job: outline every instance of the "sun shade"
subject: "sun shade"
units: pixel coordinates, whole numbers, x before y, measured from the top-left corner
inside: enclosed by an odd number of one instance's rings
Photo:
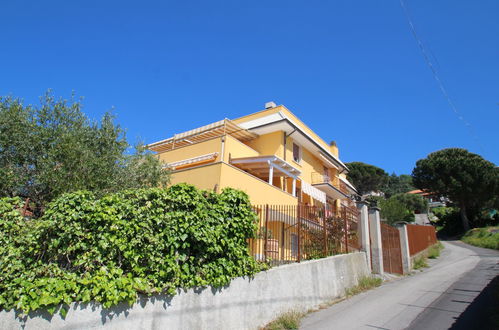
[[[160,152],[171,150],[218,137],[228,134],[241,141],[247,141],[258,137],[258,135],[247,130],[241,127],[229,119],[225,119],[198,128],[174,135],[173,137],[147,145],[147,148],[153,151]]]

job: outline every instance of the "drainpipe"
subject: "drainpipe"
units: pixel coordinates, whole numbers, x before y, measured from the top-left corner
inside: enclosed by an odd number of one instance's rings
[[[287,135],[285,131],[283,131],[284,137],[283,145],[284,147],[283,156],[283,160],[286,161],[286,153],[287,139]]]

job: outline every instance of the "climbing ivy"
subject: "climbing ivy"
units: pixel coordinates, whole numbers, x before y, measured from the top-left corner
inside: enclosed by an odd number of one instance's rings
[[[227,285],[232,278],[255,274],[263,268],[248,254],[247,239],[256,235],[256,216],[252,211],[247,195],[234,189],[226,189],[220,194],[199,190],[190,185],[180,184],[164,189],[155,188],[130,190],[97,198],[92,192],[82,191],[65,194],[50,203],[41,218],[33,220],[23,218],[19,210],[23,205],[19,199],[11,198],[0,199],[0,308],[7,309],[17,308],[25,313],[43,307],[53,313],[59,308],[64,316],[68,304],[75,301],[84,302],[97,301],[107,308],[124,300],[133,305],[139,293],[148,295],[159,293],[175,294],[179,288],[187,288],[210,285],[216,287]]]

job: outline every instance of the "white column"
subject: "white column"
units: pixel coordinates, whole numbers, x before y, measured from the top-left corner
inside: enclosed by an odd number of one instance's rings
[[[272,164],[269,163],[269,179],[268,183],[272,185],[273,183],[273,168]]]
[[[369,222],[368,205],[366,201],[357,202],[357,207],[359,211],[360,215],[359,224],[360,240],[361,250],[367,253],[366,255],[368,266],[371,270],[371,250],[369,234]]]
[[[400,236],[401,251],[402,259],[403,273],[406,274],[410,272],[412,267],[409,247],[408,238],[407,226],[406,224],[402,224],[398,226],[397,226]]]
[[[296,180],[297,179],[293,178],[292,187],[292,194],[295,198],[296,196]]]
[[[381,275],[384,273],[383,258],[382,247],[381,228],[380,217],[379,213],[380,209],[375,207],[369,209],[369,228],[371,243],[371,247],[372,269],[373,273],[376,273]]]

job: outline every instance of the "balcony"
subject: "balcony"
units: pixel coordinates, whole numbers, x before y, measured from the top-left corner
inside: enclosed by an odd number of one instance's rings
[[[312,172],[312,186],[326,193],[330,197],[334,199],[339,199],[348,198],[350,192],[346,184],[337,176],[332,177],[316,172]]]

